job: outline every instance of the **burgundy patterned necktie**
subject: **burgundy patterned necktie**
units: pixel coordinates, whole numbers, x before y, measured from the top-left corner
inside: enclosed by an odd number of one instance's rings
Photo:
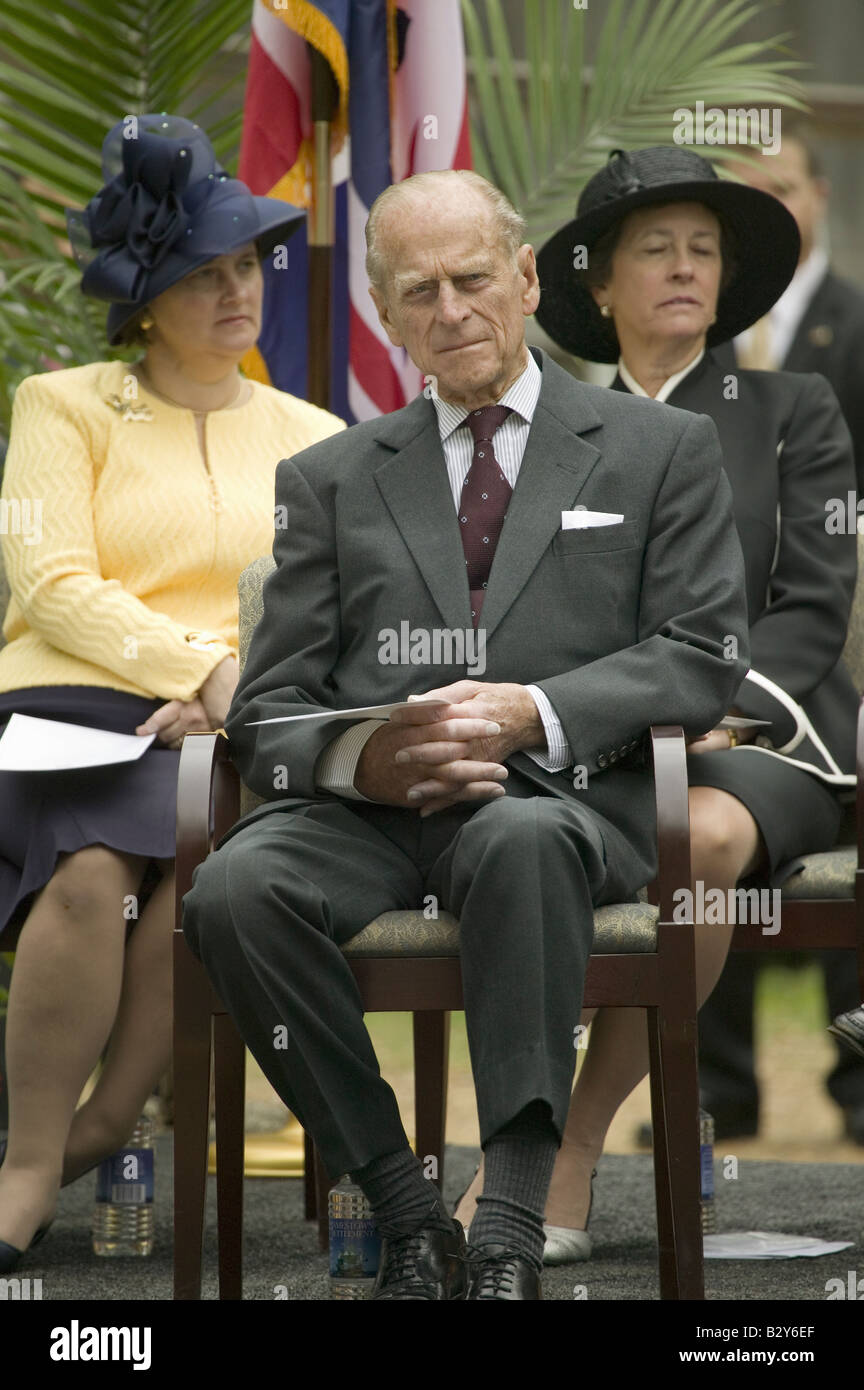
[[[469,585],[473,626],[477,627],[499,536],[512,493],[512,489],[496,460],[492,441],[494,433],[511,412],[511,408],[495,405],[470,412],[465,421],[474,436],[474,451],[471,466],[464,482],[459,505],[459,519]]]

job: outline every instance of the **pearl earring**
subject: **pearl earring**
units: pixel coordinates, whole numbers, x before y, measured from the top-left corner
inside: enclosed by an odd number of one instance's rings
[[[607,304],[603,304],[600,308],[600,312],[603,317],[607,318],[611,317],[611,307]]]

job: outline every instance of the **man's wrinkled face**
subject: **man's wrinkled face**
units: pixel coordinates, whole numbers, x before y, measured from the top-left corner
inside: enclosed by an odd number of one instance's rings
[[[404,347],[419,370],[435,381],[438,393],[447,400],[468,404],[494,400],[515,380],[525,365],[524,320],[537,306],[539,291],[533,249],[525,244],[514,255],[502,244],[492,210],[477,192],[455,188],[451,197],[415,198],[393,206],[379,228],[379,246],[387,265],[387,282],[383,289],[370,291],[391,343]]]

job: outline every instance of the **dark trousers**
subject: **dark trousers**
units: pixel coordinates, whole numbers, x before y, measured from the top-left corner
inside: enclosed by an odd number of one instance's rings
[[[700,1085],[709,1109],[714,1105],[720,1111],[728,1107],[758,1110],[759,1099],[754,1056],[754,996],[756,972],[759,960],[766,961],[770,957],[753,953],[732,951],[718,983],[699,1015]],[[827,1004],[826,1021],[860,1004],[855,955],[850,950],[828,950],[817,953],[824,977]],[[864,1061],[843,1044],[836,1042],[837,1061],[826,1082],[831,1097],[842,1108],[864,1105]]]
[[[535,1099],[547,1101],[559,1136],[565,1123],[575,1063],[574,1030],[579,1022],[585,971],[593,936],[593,905],[630,898],[651,874],[653,825],[638,852],[607,818],[591,809],[587,791],[578,799],[543,794],[513,771],[504,797],[485,803],[470,803],[421,819],[418,812],[356,802],[287,800],[260,808],[239,824],[199,869],[184,902],[184,931],[254,1055],[278,1093],[314,1139],[325,1165],[334,1177],[408,1145],[393,1092],[382,1077],[363,1019],[360,994],[340,947],[384,910],[420,908],[427,893],[460,919],[465,1011],[483,1144]]]

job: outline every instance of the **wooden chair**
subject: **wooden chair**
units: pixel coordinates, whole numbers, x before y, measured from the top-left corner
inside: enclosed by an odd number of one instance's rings
[[[604,907],[595,912],[595,939],[585,984],[584,1004],[643,1007],[648,1010],[661,1299],[704,1298],[700,1206],[694,948],[691,924],[672,921],[675,889],[690,885],[689,826],[684,742],[680,728],[653,728],[652,732],[660,854],[659,908],[642,901]],[[181,905],[195,868],[235,821],[258,801],[240,783],[221,734],[187,735],[180,765],[176,876],[174,1072],[175,1076],[175,1299],[199,1299],[208,1135],[208,1104],[212,1022],[215,1087],[220,1298],[242,1297],[242,1231],[244,1046],[200,963],[187,946],[181,927]],[[367,1011],[411,1011],[414,1018],[417,1153],[437,1158],[439,1181],[443,1174],[449,1011],[463,1008],[457,921],[447,913],[428,921],[420,910],[383,913],[345,947]],[[261,610],[261,586],[273,563],[268,557],[249,566],[240,581],[241,659]],[[319,1217],[324,1193],[316,1194]],[[307,1187],[307,1215],[313,1205]]]

